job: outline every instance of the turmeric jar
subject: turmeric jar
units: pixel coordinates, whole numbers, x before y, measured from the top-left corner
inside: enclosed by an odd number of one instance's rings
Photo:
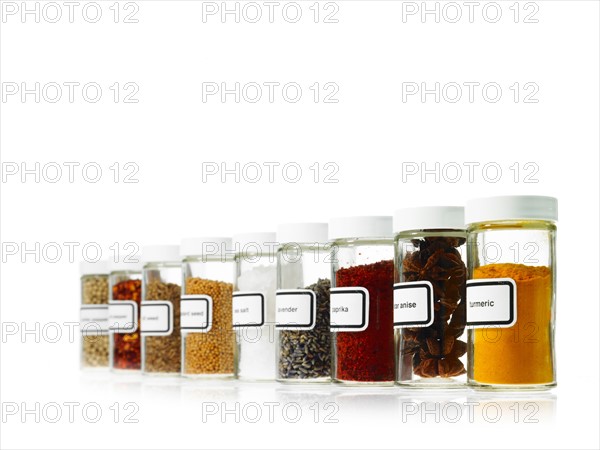
[[[468,266],[467,301],[468,353],[468,383],[475,388],[508,389],[547,389],[556,385],[556,372],[554,342],[556,276],[555,247],[557,212],[556,198],[537,196],[504,196],[472,200],[467,203],[465,212],[468,229]]]

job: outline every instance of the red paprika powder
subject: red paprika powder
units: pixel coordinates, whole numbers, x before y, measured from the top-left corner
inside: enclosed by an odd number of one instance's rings
[[[141,370],[141,343],[139,330],[133,333],[114,333],[113,350],[113,368],[120,369]],[[141,296],[141,280],[134,279],[119,282],[112,287],[112,297],[114,301],[124,300],[135,301],[138,305],[138,324],[140,319],[139,315]]]

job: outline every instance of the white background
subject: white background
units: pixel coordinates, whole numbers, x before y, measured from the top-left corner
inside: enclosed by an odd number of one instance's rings
[[[79,90],[73,103],[64,98],[56,104],[12,95],[1,102],[1,163],[34,163],[97,162],[104,170],[100,182],[86,183],[78,169],[72,184],[66,174],[56,183],[10,175],[1,185],[1,241],[33,248],[51,243],[78,242],[77,261],[84,243],[178,243],[182,237],[274,229],[279,222],[325,220],[335,215],[392,214],[397,207],[439,204],[462,204],[470,197],[506,194],[546,194],[559,198],[557,353],[559,387],[547,395],[485,396],[465,391],[447,394],[389,389],[295,388],[268,384],[202,383],[81,374],[78,365],[78,343],[64,334],[57,344],[6,334],[5,324],[13,322],[31,327],[78,320],[78,269],[65,250],[58,262],[3,252],[0,286],[3,329],[0,363],[2,403],[98,402],[104,415],[98,423],[86,423],[78,409],[74,422],[36,423],[34,416],[2,416],[0,444],[4,448],[91,448],[318,447],[598,448],[598,126],[599,9],[597,1],[536,1],[538,23],[513,22],[512,2],[499,2],[504,16],[494,24],[484,19],[479,8],[470,24],[466,5],[459,23],[412,16],[402,21],[402,1],[338,1],[337,23],[313,23],[309,2],[302,2],[303,18],[293,25],[276,13],[275,22],[245,23],[211,17],[203,24],[201,1],[138,1],[137,23],[114,23],[109,2],[100,2],[104,16],[95,24],[84,21],[78,9],[73,22],[36,23],[33,17],[2,16],[0,80],[5,83],[97,82],[103,87],[103,98],[95,104],[84,101]],[[287,103],[279,93],[274,102],[220,102],[216,95],[202,102],[202,82],[259,82],[300,83],[304,95],[298,103]],[[202,162],[233,163],[296,162],[304,169],[300,182],[285,182],[279,169],[272,184],[265,173],[257,184],[214,176],[202,183]],[[457,103],[413,96],[403,103],[402,82],[429,83],[497,82],[504,90],[496,104],[483,99],[479,88],[472,104],[465,96]],[[277,409],[274,424],[213,416],[203,424],[202,404],[248,405],[252,401],[302,404],[303,416],[299,423],[287,423]],[[471,183],[466,169],[459,181],[412,176],[403,181],[403,162],[452,164],[481,163]],[[473,424],[464,417],[455,424],[450,409],[421,419],[421,410],[468,401],[480,403]],[[116,82],[138,84],[137,104],[114,103],[109,87]],[[316,82],[339,85],[336,104],[314,103],[309,87]],[[138,403],[137,424],[113,423],[112,404]],[[109,165],[138,164],[137,184],[114,183]],[[515,102],[510,85],[537,84],[536,103]],[[503,419],[496,423],[484,420],[481,410],[489,402],[502,406]],[[499,164],[503,172],[498,182],[485,181],[480,168],[487,163]],[[323,423],[323,407],[328,401],[338,404],[337,424]],[[337,183],[323,183],[324,164],[338,164]],[[537,163],[536,183],[523,183],[525,163]],[[538,406],[537,424],[526,423],[523,412],[529,402]],[[315,425],[309,406],[317,402],[322,413]],[[316,162],[322,170],[317,184],[309,167]],[[407,404],[419,407],[419,413],[406,420]],[[516,163],[522,168],[517,181],[509,167]],[[513,404],[522,412],[515,423]]]

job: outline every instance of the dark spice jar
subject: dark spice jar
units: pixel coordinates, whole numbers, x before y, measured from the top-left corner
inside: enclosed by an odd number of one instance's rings
[[[333,248],[332,265],[332,285],[330,297],[330,315],[333,349],[333,379],[338,382],[346,383],[392,385],[394,381],[393,281],[393,257],[392,218],[387,216],[335,218],[331,220],[329,230],[330,240]]]
[[[140,306],[142,295],[142,264],[139,259],[139,254],[117,262],[111,262],[111,272],[109,278],[109,340],[110,368],[115,371],[124,370],[141,370],[141,339],[139,330],[140,312]]]
[[[466,383],[466,291],[467,269],[464,261],[465,254],[466,232],[464,222],[464,209],[460,207],[419,207],[397,210],[394,217],[395,243],[394,302],[394,318],[396,357],[396,380],[398,384],[411,387],[438,387],[442,388],[461,387]]]

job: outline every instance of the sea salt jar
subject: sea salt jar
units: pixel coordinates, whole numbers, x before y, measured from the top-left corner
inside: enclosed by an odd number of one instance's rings
[[[275,338],[274,334],[275,312],[275,297],[277,274],[277,264],[276,253],[277,245],[275,232],[258,232],[254,233],[239,234],[233,237],[235,253],[236,272],[233,299],[233,326],[236,332],[236,340],[238,356],[235,375],[242,380],[275,380]]]

